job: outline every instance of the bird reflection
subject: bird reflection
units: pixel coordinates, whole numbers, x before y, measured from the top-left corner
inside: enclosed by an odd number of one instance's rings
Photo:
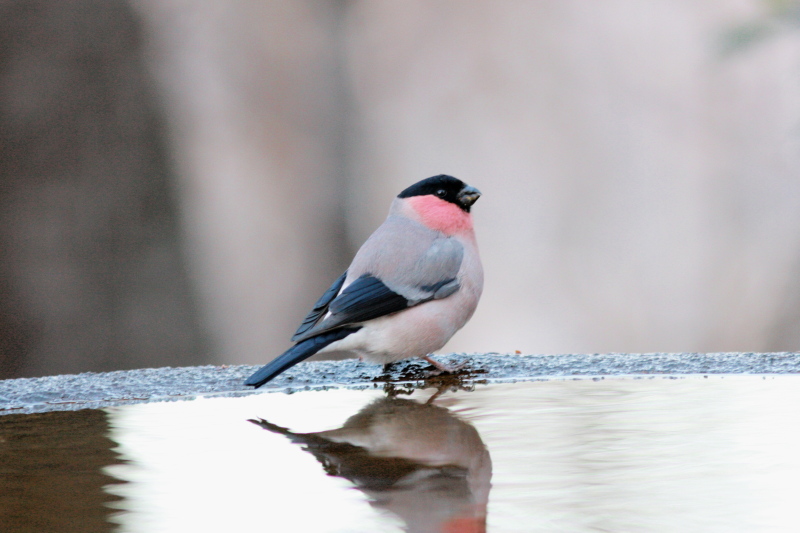
[[[476,429],[447,410],[432,403],[420,403],[412,400],[389,397],[376,400],[351,417],[338,429],[312,433],[296,433],[262,419],[250,421],[269,431],[283,435],[300,445],[320,462],[328,475],[341,477],[350,481],[369,498],[373,506],[390,511],[404,520],[408,533],[470,533],[485,532],[487,507],[492,469],[490,456]]]

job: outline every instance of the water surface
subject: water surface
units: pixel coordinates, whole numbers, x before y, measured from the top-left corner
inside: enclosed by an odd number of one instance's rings
[[[449,531],[536,532],[589,532],[604,531],[671,532],[800,531],[795,505],[800,488],[800,376],[699,376],[679,379],[590,379],[477,386],[474,391],[443,392],[427,389],[390,399],[382,390],[337,390],[135,405],[96,411],[0,416],[0,517],[5,531],[217,531],[226,530],[351,532]]]

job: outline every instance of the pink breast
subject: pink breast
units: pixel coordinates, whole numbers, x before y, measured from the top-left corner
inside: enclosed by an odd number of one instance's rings
[[[424,224],[428,227],[446,234],[451,235],[472,231],[473,227],[471,215],[452,203],[440,199],[432,195],[426,195],[422,196],[414,196],[407,199],[408,202]]]

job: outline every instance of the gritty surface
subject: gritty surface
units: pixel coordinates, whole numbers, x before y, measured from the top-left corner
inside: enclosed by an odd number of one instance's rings
[[[210,366],[148,369],[6,380],[0,381],[0,415],[105,407],[135,403],[191,399],[201,396],[231,396],[278,391],[285,392],[333,387],[370,387],[391,383],[408,383],[424,379],[432,368],[421,362],[397,362],[387,374],[382,366],[351,360],[301,363],[282,374],[256,392],[242,382],[259,366]],[[439,361],[455,366],[466,362],[465,368],[457,372],[457,377],[466,381],[485,382],[516,381],[623,375],[752,374],[785,374],[800,373],[800,353],[723,353],[701,354],[694,353],[536,355],[481,354],[438,356]]]

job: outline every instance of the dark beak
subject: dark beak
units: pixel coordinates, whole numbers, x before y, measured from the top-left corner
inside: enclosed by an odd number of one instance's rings
[[[461,205],[468,209],[470,207],[480,198],[481,192],[476,188],[470,186],[466,186],[458,193],[457,198]]]

